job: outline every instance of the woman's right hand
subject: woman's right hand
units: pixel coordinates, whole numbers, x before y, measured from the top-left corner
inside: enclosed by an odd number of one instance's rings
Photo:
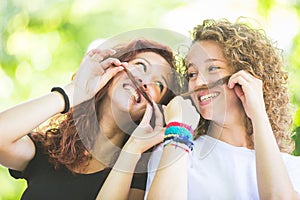
[[[193,130],[195,130],[199,122],[200,118],[200,116],[195,107],[192,105],[191,100],[187,99],[186,100],[184,99],[180,96],[176,96],[176,97],[172,99],[164,110],[164,114],[166,123],[167,124],[171,122],[180,122],[192,126]]]
[[[123,148],[124,151],[137,154],[140,154],[163,141],[164,134],[165,128],[163,127],[164,125],[163,116],[158,106],[154,101],[153,103],[153,107],[148,103],[143,117],[140,123],[137,127],[133,132]],[[155,116],[155,120],[154,129],[151,125],[151,120],[153,112]]]
[[[96,49],[92,49],[94,50],[89,51],[83,59],[77,72],[74,77],[72,82],[63,88],[69,96],[71,107],[79,104],[90,99],[95,96],[95,94],[105,86],[109,80],[126,67],[127,63],[121,63],[118,59],[109,57],[115,53],[115,51],[111,49],[102,50]]]

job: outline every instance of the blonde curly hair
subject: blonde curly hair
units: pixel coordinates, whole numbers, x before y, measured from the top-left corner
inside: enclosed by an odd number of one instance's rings
[[[257,78],[261,79],[263,82],[263,91],[266,110],[276,139],[279,147],[281,151],[291,153],[294,147],[291,137],[292,119],[289,103],[289,96],[287,88],[287,82],[288,76],[287,72],[283,71],[283,60],[282,51],[268,38],[263,30],[251,28],[247,23],[237,20],[234,24],[225,19],[215,20],[210,19],[208,20],[204,20],[202,24],[195,26],[192,33],[193,43],[205,40],[211,40],[217,42],[222,48],[224,56],[232,70],[234,72],[241,70],[247,71]],[[196,131],[196,137],[206,134],[210,122],[202,118]],[[251,121],[248,118],[246,122],[247,132],[253,143],[253,130]]]

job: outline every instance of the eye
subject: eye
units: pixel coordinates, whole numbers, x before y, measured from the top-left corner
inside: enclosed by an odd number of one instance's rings
[[[208,71],[211,72],[215,71],[219,69],[220,69],[220,67],[213,65],[212,65],[208,67]]]
[[[162,82],[158,81],[154,81],[155,85],[157,85],[159,87],[160,91],[161,93],[164,88],[164,86]]]
[[[144,63],[140,62],[138,62],[134,64],[142,68],[142,69],[145,73],[147,71],[147,67]]]
[[[196,72],[188,72],[187,76],[188,74],[188,79],[192,79],[197,77],[198,73]]]

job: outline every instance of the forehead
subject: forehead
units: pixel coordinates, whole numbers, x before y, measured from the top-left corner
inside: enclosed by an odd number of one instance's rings
[[[143,53],[138,53],[135,57],[135,59],[140,58],[145,60],[149,62],[149,64],[153,65],[157,65],[166,66],[170,67],[167,61],[160,55],[156,53],[152,52],[141,52]]]
[[[203,62],[210,59],[214,59],[225,60],[222,50],[219,44],[213,41],[199,41],[201,42],[197,42],[192,45],[188,54],[187,59],[188,63],[192,63],[195,64],[199,62]]]

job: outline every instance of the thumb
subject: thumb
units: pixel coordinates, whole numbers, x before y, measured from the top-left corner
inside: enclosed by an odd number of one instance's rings
[[[241,86],[239,85],[235,85],[234,88],[234,90],[237,96],[241,99],[244,95],[244,93]]]
[[[146,109],[143,117],[139,125],[142,126],[148,125],[150,122],[152,116],[153,110],[152,106],[148,103],[147,104]]]

